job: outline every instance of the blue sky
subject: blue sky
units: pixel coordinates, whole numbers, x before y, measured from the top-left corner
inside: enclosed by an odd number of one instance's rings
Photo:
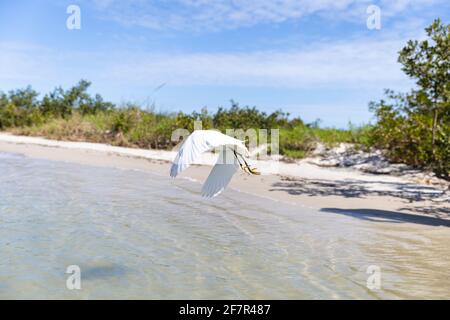
[[[408,39],[425,37],[423,29],[439,16],[447,24],[450,19],[450,2],[446,0],[382,0],[378,1],[352,0],[158,0],[151,1],[131,0],[62,1],[58,0],[0,0],[0,90],[5,91],[30,85],[39,92],[45,93],[60,85],[67,88],[83,78],[92,82],[91,92],[101,94],[108,100],[118,103],[130,101],[145,104],[155,103],[157,110],[189,112],[207,105],[212,112],[219,106],[228,106],[231,98],[243,105],[255,105],[268,112],[280,108],[309,122],[319,118],[325,126],[345,127],[349,121],[358,124],[370,121],[372,116],[368,111],[368,102],[382,98],[383,89],[408,90],[414,84],[403,75],[396,60],[398,51]],[[66,27],[67,7],[72,4],[79,5],[81,12],[81,30],[70,30]],[[366,23],[368,17],[367,6],[376,4],[381,10],[381,30],[368,30]]]

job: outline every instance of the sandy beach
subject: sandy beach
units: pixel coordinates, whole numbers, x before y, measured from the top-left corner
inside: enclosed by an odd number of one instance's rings
[[[297,163],[278,163],[278,173],[274,174],[265,161],[252,161],[257,166],[262,168],[262,176],[249,176],[241,172],[233,178],[229,188],[258,196],[318,210],[328,208],[380,218],[402,219],[408,221],[427,217],[439,220],[450,219],[448,191],[436,187],[413,181],[404,177],[368,174],[349,169],[325,168],[310,164],[307,159]],[[163,176],[168,176],[171,161],[176,152],[156,150],[133,149],[93,143],[58,141],[34,137],[16,136],[6,133],[0,133],[0,151],[5,152],[22,154],[29,157],[104,167],[111,167],[149,172]],[[214,155],[205,155],[200,165],[194,165],[182,174],[182,178],[203,182],[206,178],[214,162]]]

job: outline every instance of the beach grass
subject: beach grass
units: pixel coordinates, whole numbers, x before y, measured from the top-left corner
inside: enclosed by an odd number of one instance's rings
[[[351,126],[347,129],[327,128],[320,127],[317,122],[307,123],[279,110],[268,114],[259,110],[255,107],[243,106],[231,100],[231,108],[219,108],[214,114],[205,108],[191,113],[177,112],[179,113],[157,112],[150,108],[145,109],[134,104],[128,104],[117,106],[103,100],[99,95],[92,97],[86,93],[89,83],[82,80],[75,86],[67,90],[58,89],[41,100],[35,98],[39,95],[30,88],[10,92],[0,97],[0,128],[20,135],[41,136],[59,140],[99,142],[119,146],[160,149],[170,149],[177,143],[171,140],[172,131],[180,128],[192,131],[194,122],[200,120],[204,129],[217,129],[223,132],[230,128],[249,129],[268,129],[270,143],[270,129],[280,129],[280,151],[282,155],[292,158],[302,158],[308,156],[316,147],[318,143],[322,143],[328,147],[332,147],[342,142],[348,143],[367,144],[370,126]]]

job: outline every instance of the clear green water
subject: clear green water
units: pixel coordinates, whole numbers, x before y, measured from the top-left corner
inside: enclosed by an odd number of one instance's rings
[[[373,221],[331,211],[321,211],[281,203],[229,190],[214,200],[200,198],[200,184],[191,181],[171,179],[136,171],[94,167],[32,159],[18,155],[0,153],[0,298],[28,298],[87,299],[106,298],[171,299],[270,298],[274,299],[337,298],[450,298],[450,281],[448,276],[450,251],[450,228],[423,221]],[[66,267],[77,264],[81,270],[81,290],[69,290],[66,286]],[[381,269],[381,289],[369,290],[366,286],[368,265],[378,265]]]

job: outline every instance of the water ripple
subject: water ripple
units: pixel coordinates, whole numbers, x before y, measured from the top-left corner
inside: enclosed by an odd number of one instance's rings
[[[17,155],[0,153],[0,284],[0,298],[68,298],[73,299],[118,298],[191,298],[195,299],[236,298],[298,298],[450,298],[450,282],[446,272],[450,266],[449,231],[444,227],[403,223],[381,223],[356,219],[350,215],[321,212],[247,195],[228,190],[220,197],[210,200],[201,199],[199,182],[176,180],[137,171],[94,167],[32,159]],[[65,270],[70,264],[81,267],[82,291],[67,291]],[[366,270],[369,265],[380,265],[382,272],[382,289],[371,292],[366,286],[367,275]]]

